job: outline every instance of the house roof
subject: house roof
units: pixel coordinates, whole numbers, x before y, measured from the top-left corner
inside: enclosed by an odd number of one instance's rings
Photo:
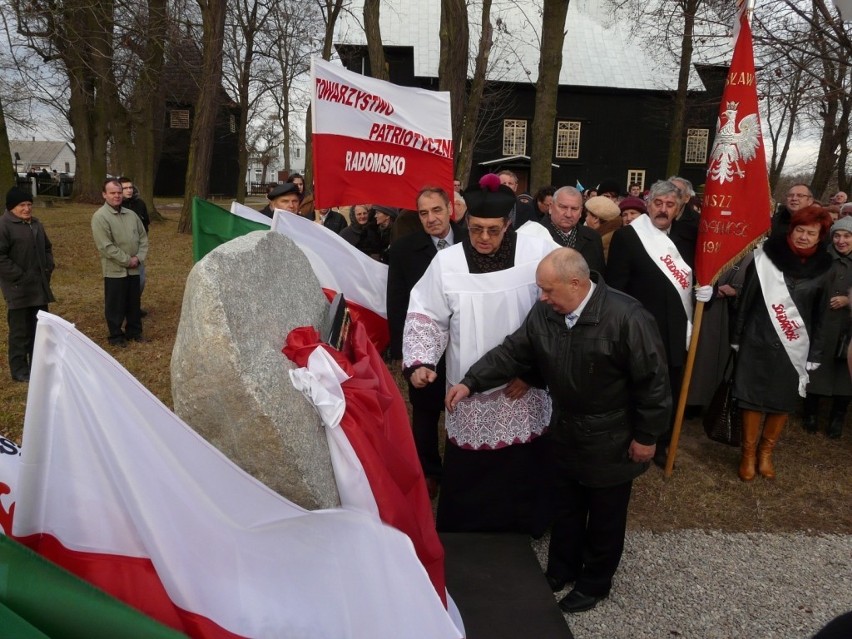
[[[663,64],[651,56],[637,35],[631,33],[628,25],[613,21],[612,10],[601,0],[574,0],[569,4],[559,85],[652,90],[676,90],[678,74],[677,60],[671,58],[671,64]],[[541,0],[494,0],[490,19],[495,28],[489,78],[494,81],[533,83],[537,80],[541,23]],[[387,0],[382,3],[380,23],[383,45],[388,46],[411,46],[414,50],[414,74],[421,77],[438,77],[440,49],[440,0]],[[339,18],[336,40],[338,44],[366,45],[366,39],[360,18],[363,14],[363,0],[353,0],[351,12]],[[479,37],[478,23],[481,9],[478,3],[472,1],[469,5],[471,50],[475,52]],[[694,68],[690,78],[689,89],[705,89]]]
[[[63,141],[28,141],[10,140],[10,147],[12,158],[17,151],[20,157],[19,161],[26,164],[47,165],[51,165],[65,147],[71,148],[67,142]]]

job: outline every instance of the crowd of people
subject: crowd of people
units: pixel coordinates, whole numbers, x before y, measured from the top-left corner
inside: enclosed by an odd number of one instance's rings
[[[803,429],[841,438],[852,393],[847,357],[851,333],[849,300],[852,271],[852,213],[842,191],[823,207],[806,184],[794,184],[774,213],[768,238],[710,286],[693,278],[701,205],[689,181],[675,175],[648,188],[606,181],[589,190],[545,185],[533,196],[518,193],[518,177],[509,170],[487,175],[466,190],[424,186],[408,211],[377,204],[353,204],[345,211],[315,208],[300,174],[268,190],[267,217],[278,210],[311,218],[365,254],[388,265],[387,312],[390,336],[388,359],[407,379],[414,440],[430,496],[437,499],[436,527],[444,532],[513,531],[539,536],[552,525],[546,577],[554,592],[575,585],[558,603],[565,612],[583,612],[608,596],[622,554],[632,482],[653,463],[664,466],[683,376],[695,302],[705,303],[705,315],[687,404],[699,412],[708,405],[735,351],[734,395],[742,412],[742,451],[738,474],[743,481],[776,477],[772,454],[790,415],[801,408]],[[143,340],[141,299],[148,248],[148,213],[129,177],[104,182],[104,205],[95,212],[91,225],[104,276],[104,311],[110,344],[120,347]],[[37,312],[54,300],[49,283],[54,264],[51,245],[42,225],[32,215],[32,196],[13,187],[0,222],[0,285],[8,307],[10,371],[14,380],[29,380]],[[820,399],[826,398],[828,418],[821,427]]]

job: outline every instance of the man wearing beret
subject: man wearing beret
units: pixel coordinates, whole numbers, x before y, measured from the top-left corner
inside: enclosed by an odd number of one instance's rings
[[[550,216],[545,216],[540,222],[549,232],[556,243],[564,247],[573,248],[582,254],[591,269],[603,275],[606,266],[601,236],[592,229],[580,224],[583,208],[583,195],[574,187],[566,186],[557,189],[554,195]]]
[[[298,214],[302,196],[297,184],[293,183],[284,183],[274,187],[268,192],[267,197],[269,203],[259,212],[272,219],[273,214],[276,209]]]
[[[9,333],[8,340],[8,352],[11,374],[14,381],[29,382],[38,310],[48,310],[48,303],[55,301],[50,288],[50,280],[54,267],[52,246],[41,223],[32,216],[32,195],[14,186],[6,195],[6,209],[0,220],[0,287],[6,302]]]
[[[425,388],[437,381],[437,363],[446,349],[446,379],[449,386],[458,383],[469,366],[518,327],[537,298],[535,270],[541,259],[556,247],[549,238],[514,231],[508,219],[517,201],[513,192],[492,175],[480,182],[480,189],[467,189],[464,196],[468,205],[468,237],[439,252],[412,290],[405,320],[402,344],[404,372],[415,388]],[[538,379],[531,377],[527,381],[514,379],[465,399],[445,421],[447,437],[440,497],[437,512],[437,529],[448,532],[493,531],[538,532],[535,511],[541,436],[550,421],[550,404],[546,391],[529,386]]]
[[[123,193],[121,183],[115,179],[107,179],[104,184],[104,205],[94,213],[91,223],[93,238],[100,254],[104,283],[105,317],[108,328],[108,341],[112,345],[126,348],[128,340],[143,342],[140,300],[141,296],[140,277],[140,265],[145,262],[148,250],[148,239],[142,222],[132,210],[122,207]]]

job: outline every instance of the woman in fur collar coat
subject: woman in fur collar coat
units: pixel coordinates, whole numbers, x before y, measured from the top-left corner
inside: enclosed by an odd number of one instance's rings
[[[787,232],[775,232],[755,253],[755,262],[749,267],[732,341],[739,354],[733,389],[743,418],[742,455],[738,476],[744,481],[752,480],[757,473],[767,478],[774,478],[773,451],[790,413],[796,410],[807,379],[807,372],[816,368],[821,357],[822,345],[819,327],[822,315],[828,303],[826,297],[826,280],[832,261],[822,245],[832,221],[830,215],[818,206],[812,205],[794,213]]]

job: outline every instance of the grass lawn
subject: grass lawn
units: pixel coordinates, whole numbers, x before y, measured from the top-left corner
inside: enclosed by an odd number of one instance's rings
[[[630,527],[659,531],[688,528],[775,532],[801,530],[820,532],[852,533],[852,481],[848,478],[852,461],[852,427],[848,426],[841,441],[828,440],[823,434],[807,435],[801,428],[797,417],[792,417],[776,451],[777,479],[742,483],[736,476],[739,450],[711,442],[704,437],[698,419],[686,422],[673,478],[664,481],[661,471],[653,467],[635,482],[630,519]],[[61,203],[51,206],[37,205],[33,214],[43,222],[52,244],[57,265],[51,285],[57,300],[49,310],[69,321],[109,352],[164,403],[171,406],[170,361],[188,272],[192,268],[191,237],[177,233],[179,203],[156,202],[166,221],[151,225],[148,281],[141,304],[150,314],[143,320],[145,336],[152,341],[119,349],[108,346],[103,311],[103,282],[99,260],[91,235],[90,220],[96,206]],[[6,354],[7,327],[4,313],[0,321],[0,435],[21,442],[28,385],[11,381]]]

